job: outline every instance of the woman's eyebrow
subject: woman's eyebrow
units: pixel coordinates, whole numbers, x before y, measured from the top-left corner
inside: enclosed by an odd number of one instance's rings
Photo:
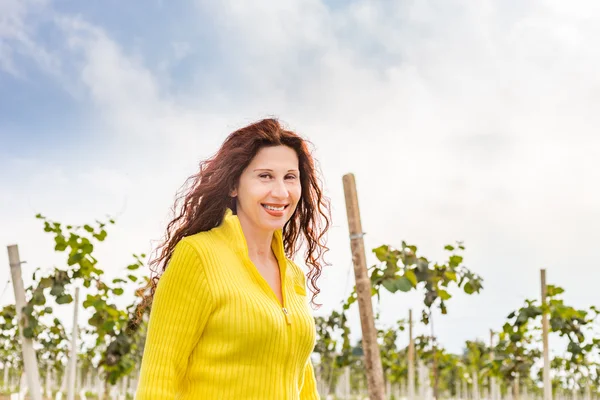
[[[256,168],[258,169],[254,169],[254,172],[258,171],[262,171],[273,172],[273,170],[272,169],[264,168]],[[296,169],[291,169],[286,172],[300,172]]]

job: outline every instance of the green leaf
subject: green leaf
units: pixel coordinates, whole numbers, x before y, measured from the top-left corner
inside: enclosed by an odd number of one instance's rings
[[[107,332],[112,332],[115,326],[115,325],[114,321],[105,321],[102,326],[103,330],[104,330]]]
[[[450,257],[449,262],[450,265],[455,267],[459,265],[463,262],[463,257],[459,255],[454,255]]]
[[[132,264],[128,266],[127,267],[128,270],[136,270],[140,267],[139,264],[135,263],[137,264]]]
[[[32,339],[34,336],[34,332],[32,327],[27,327],[23,329],[23,334],[25,338]]]
[[[411,290],[413,286],[410,280],[405,276],[395,278],[391,279],[386,279],[381,283],[389,292],[394,293],[399,290],[403,292],[407,292]]]
[[[411,290],[413,286],[411,282],[406,276],[403,276],[396,279],[396,283],[395,285],[397,289],[403,292],[407,292]]]
[[[90,225],[86,224],[85,226],[84,224],[84,228],[87,232],[92,233],[94,232],[94,230]]]
[[[389,246],[385,245],[383,245],[373,249],[373,250],[378,260],[383,262],[387,260],[387,258],[389,251]]]
[[[417,277],[413,270],[406,270],[404,273],[404,275],[411,283],[413,287],[416,287],[417,285]]]
[[[133,282],[137,282],[138,279],[139,278],[133,275],[128,275],[128,278]]]
[[[62,295],[57,297],[56,299],[56,303],[59,304],[67,304],[72,302],[73,300],[72,296],[69,294],[64,294]]]
[[[560,287],[553,285],[547,285],[547,296],[549,297],[553,297],[558,295],[564,293],[564,289]]]
[[[76,253],[72,255],[71,255],[68,260],[67,262],[69,266],[73,266],[74,265],[82,260],[84,255],[81,253]]]
[[[64,285],[61,284],[57,282],[54,282],[54,284],[50,292],[51,295],[54,296],[60,296],[64,291]]]
[[[447,291],[440,289],[438,289],[437,292],[439,297],[443,300],[448,300],[452,297],[451,296]]]
[[[93,244],[90,243],[86,243],[81,246],[81,251],[84,253],[89,254],[93,252],[94,248]]]
[[[31,301],[32,304],[40,306],[45,304],[46,303],[46,299],[44,295],[43,290],[36,290],[33,295]]]
[[[99,241],[104,241],[107,235],[107,232],[105,230],[101,230],[99,234],[94,234],[93,236]]]
[[[568,344],[567,351],[573,354],[574,355],[582,353],[582,349],[581,348],[578,344],[574,342],[571,342]]]
[[[514,333],[510,335],[510,340],[513,342],[519,342],[523,337],[521,333]]]
[[[115,295],[122,295],[124,292],[125,291],[121,288],[115,288],[112,290]]]
[[[41,279],[39,284],[38,287],[45,288],[43,289],[51,287],[53,282],[53,279],[49,277],[46,277]]]
[[[464,292],[469,295],[474,293],[474,289],[471,284],[472,283],[468,282],[464,285]]]
[[[444,274],[445,278],[449,281],[453,281],[455,282],[457,281],[457,277],[455,272],[453,271],[445,271]]]
[[[119,312],[114,306],[110,305],[105,308],[106,311],[111,317],[116,318],[119,316]]]
[[[396,287],[395,278],[385,278],[387,279],[383,279],[381,283],[385,289],[392,293],[394,293],[398,290]]]
[[[444,248],[446,249],[444,250],[453,251],[456,249],[454,247],[450,245],[446,245]]]
[[[101,314],[97,312],[88,320],[88,322],[91,326],[98,327],[103,323],[103,319]]]

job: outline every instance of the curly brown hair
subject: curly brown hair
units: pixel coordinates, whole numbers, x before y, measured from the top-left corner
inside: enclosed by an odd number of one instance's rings
[[[140,290],[142,301],[138,309],[142,312],[149,310],[160,277],[167,267],[177,243],[185,237],[217,227],[222,223],[227,207],[236,213],[235,198],[230,197],[230,192],[237,184],[241,174],[261,148],[282,145],[292,148],[297,154],[299,161],[300,178],[302,190],[299,202],[293,215],[283,228],[283,238],[286,255],[292,259],[301,245],[306,243],[306,248],[304,260],[309,269],[308,277],[312,294],[311,303],[316,307],[315,298],[321,292],[316,283],[321,274],[324,263],[323,256],[329,250],[324,243],[324,237],[330,226],[330,200],[322,194],[322,181],[318,178],[314,160],[308,149],[308,141],[291,131],[284,129],[277,119],[265,119],[230,133],[216,154],[210,158],[201,162],[199,172],[189,177],[178,194],[173,209],[174,218],[167,226],[165,238],[155,252],[159,255],[150,261],[150,268],[153,273],[146,287]]]

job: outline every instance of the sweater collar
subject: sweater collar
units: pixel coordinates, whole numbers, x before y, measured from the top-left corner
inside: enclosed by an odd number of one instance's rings
[[[237,215],[234,215],[231,209],[227,208],[220,228],[225,236],[229,241],[231,246],[235,249],[238,254],[248,260],[249,258],[247,243],[240,221]],[[285,265],[285,251],[283,241],[282,229],[274,231],[271,249],[272,248],[276,257],[281,265]]]

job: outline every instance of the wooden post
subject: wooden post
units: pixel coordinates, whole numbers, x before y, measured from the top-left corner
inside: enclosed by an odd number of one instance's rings
[[[49,398],[53,397],[52,396],[51,387],[51,373],[50,360],[46,368],[45,388],[45,396]]]
[[[589,375],[586,381],[585,395],[585,399],[587,400],[592,400],[591,389],[590,379]]]
[[[24,284],[22,279],[21,262],[17,245],[9,245],[7,247],[16,305],[16,309],[23,355],[24,367],[26,373],[29,392],[32,400],[42,400],[40,379],[36,355],[33,345],[33,341],[24,337],[23,333],[25,326],[22,314],[22,310],[26,303]]]
[[[79,287],[76,287],[74,302],[74,311],[73,320],[72,337],[71,344],[70,359],[68,365],[69,369],[67,373],[68,373],[67,393],[67,400],[74,400],[76,392],[76,385],[77,357],[77,353],[78,319],[79,297]]]
[[[3,383],[3,388],[6,392],[7,391],[9,390],[9,368],[10,368],[7,362],[5,360],[4,364],[4,368],[3,372],[4,376]]]
[[[413,319],[412,308],[409,311],[409,335],[408,358],[408,400],[415,400],[415,352],[413,332]]]
[[[103,397],[104,385],[103,381],[99,375],[95,375],[95,394],[97,395],[98,399],[102,399]]]
[[[490,395],[490,399],[493,400],[497,400],[496,380],[494,376],[490,376],[490,389],[489,387]],[[493,330],[490,329],[490,359],[493,363],[494,357],[495,359],[494,348],[494,334]]]
[[[543,391],[544,389],[543,400],[552,400],[552,389],[550,379],[550,371],[549,348],[549,340],[548,342],[549,328],[548,317],[547,312],[544,311],[542,315],[542,326],[543,348]],[[544,310],[547,306],[547,296],[546,273],[546,269],[541,269],[541,288],[542,306]]]
[[[479,385],[478,370],[473,370],[472,373],[473,386],[472,387],[472,399],[475,400],[479,400]]]
[[[418,384],[419,396],[419,400],[425,400],[426,398],[426,391],[427,389],[426,384],[426,380],[425,376],[426,370],[425,372],[423,362],[420,358],[418,361]]]
[[[353,174],[345,174],[343,178],[343,182],[347,214],[348,219],[355,276],[357,297],[360,315],[363,347],[365,358],[368,391],[370,400],[384,400],[384,387],[383,370],[380,357],[380,352],[377,341],[377,332],[375,328],[371,294],[372,286],[367,271],[363,235],[355,178]]]

